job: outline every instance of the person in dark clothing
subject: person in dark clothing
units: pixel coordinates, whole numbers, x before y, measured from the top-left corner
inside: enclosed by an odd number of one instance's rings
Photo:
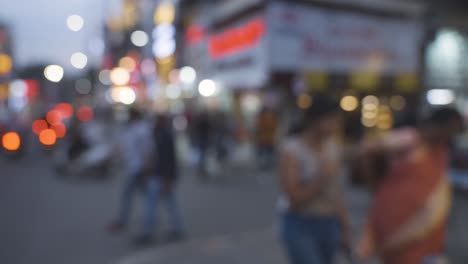
[[[206,164],[206,160],[210,146],[212,133],[212,121],[208,112],[201,112],[198,116],[196,122],[195,133],[196,143],[198,147],[199,154],[198,163],[198,171],[199,177],[204,178],[207,176]]]
[[[172,228],[167,237],[168,240],[178,240],[183,238],[184,232],[183,222],[180,211],[175,195],[175,189],[178,176],[178,169],[175,139],[171,125],[170,118],[166,115],[160,115],[157,119],[154,134],[155,153],[154,172],[152,176],[147,183],[147,187],[145,207],[145,215],[144,232],[138,240],[143,244],[152,241],[152,234],[158,218],[156,214],[159,200],[163,199],[169,215]]]

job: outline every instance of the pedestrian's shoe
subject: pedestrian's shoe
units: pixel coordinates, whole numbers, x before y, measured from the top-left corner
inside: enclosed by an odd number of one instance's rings
[[[147,234],[142,234],[144,235],[140,235],[135,238],[134,242],[136,246],[147,246],[153,244],[155,241],[152,236]]]
[[[119,221],[116,221],[109,224],[108,228],[109,232],[114,233],[116,233],[124,231],[126,227],[126,225]]]

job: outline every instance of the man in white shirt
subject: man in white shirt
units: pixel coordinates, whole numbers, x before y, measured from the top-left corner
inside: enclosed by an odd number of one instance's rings
[[[115,232],[122,231],[127,226],[132,204],[132,199],[134,192],[142,182],[143,180],[145,168],[148,159],[151,155],[153,143],[152,144],[151,127],[148,121],[144,119],[141,113],[133,109],[130,112],[130,118],[128,126],[124,130],[118,142],[125,167],[124,172],[126,179],[121,197],[118,219],[110,225],[110,231]]]

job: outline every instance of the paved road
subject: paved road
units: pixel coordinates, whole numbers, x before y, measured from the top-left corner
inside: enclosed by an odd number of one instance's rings
[[[94,180],[66,181],[57,179],[51,170],[47,158],[43,155],[33,155],[22,161],[13,161],[0,159],[0,210],[0,263],[11,264],[74,264],[93,263],[106,264],[115,263],[127,256],[134,256],[143,251],[136,249],[130,242],[139,225],[138,207],[130,232],[115,236],[107,233],[105,227],[115,214],[116,203],[120,187],[121,177],[117,176],[110,180]],[[234,236],[234,240],[222,240],[234,234],[252,234],[261,233],[274,226],[275,212],[275,202],[277,194],[274,176],[255,177],[250,173],[234,170],[225,170],[221,178],[212,183],[202,184],[193,179],[188,170],[181,184],[181,200],[189,232],[189,243],[200,243],[196,241],[219,241],[233,241],[242,245],[244,241],[270,241],[276,238],[272,232],[268,232],[257,240],[251,237],[241,240]],[[468,233],[465,222],[468,217],[468,195],[458,194],[456,200],[451,225],[449,248],[455,264],[464,264],[468,257],[466,249]],[[367,205],[368,196],[359,192],[351,192],[348,198],[352,213],[354,225],[359,227]],[[262,256],[267,257],[270,248],[265,247]],[[171,250],[176,252],[188,246],[178,248],[175,244]],[[212,248],[208,242],[208,249]]]
[[[140,208],[137,206],[131,230],[124,234],[115,236],[107,233],[105,228],[116,212],[118,194],[120,189],[121,177],[117,176],[110,180],[63,180],[57,179],[51,169],[47,158],[42,155],[33,155],[21,161],[11,161],[0,158],[0,207],[2,211],[0,218],[0,263],[11,264],[55,264],[112,263],[124,256],[135,253],[136,249],[131,242],[138,229]],[[190,239],[194,239],[241,232],[260,228],[270,224],[275,215],[275,205],[276,190],[272,179],[262,182],[244,173],[237,175],[231,173],[212,183],[204,184],[199,183],[189,175],[185,176],[181,185],[180,196]],[[139,205],[138,198],[134,202]]]

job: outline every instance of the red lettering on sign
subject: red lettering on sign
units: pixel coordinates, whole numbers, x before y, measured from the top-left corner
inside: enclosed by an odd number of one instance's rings
[[[229,29],[223,32],[212,35],[209,39],[209,53],[212,58],[217,59],[222,57],[240,52],[253,47],[261,40],[264,35],[265,31],[265,22],[263,18],[259,18],[239,27],[233,29]]]

